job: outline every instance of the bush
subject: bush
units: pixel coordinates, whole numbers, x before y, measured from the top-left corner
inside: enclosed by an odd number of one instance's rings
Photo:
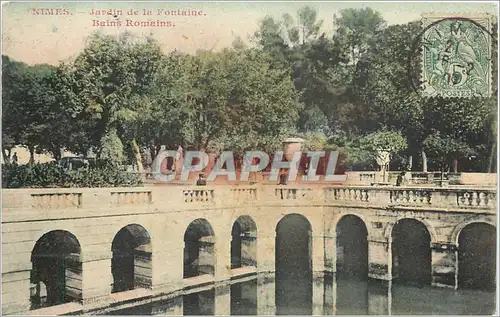
[[[92,165],[88,168],[66,171],[58,165],[51,163],[38,164],[18,165],[6,164],[2,166],[2,188],[56,188],[61,187],[65,188],[70,187],[128,187],[141,186],[142,182],[139,175],[127,172],[119,166],[105,161]]]

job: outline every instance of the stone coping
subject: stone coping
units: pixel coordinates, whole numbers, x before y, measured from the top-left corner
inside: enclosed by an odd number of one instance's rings
[[[346,189],[371,189],[376,191],[395,190],[416,189],[438,191],[457,191],[480,190],[497,191],[497,186],[474,186],[466,187],[466,185],[450,185],[445,187],[433,186],[422,186],[417,184],[408,186],[396,186],[392,185],[386,186],[358,185],[319,184],[315,185],[301,184],[290,184],[288,185],[273,185],[277,189],[315,189],[319,188]],[[55,194],[97,192],[144,192],[159,191],[161,187],[155,186],[147,186],[143,187],[121,187],[85,188],[38,188],[2,189],[2,192],[8,193],[21,192],[28,192],[31,194],[46,194],[51,193]],[[229,185],[197,186],[193,185],[189,186],[175,185],[169,186],[168,189],[191,190],[205,190],[228,189],[270,189],[270,185],[264,185]]]

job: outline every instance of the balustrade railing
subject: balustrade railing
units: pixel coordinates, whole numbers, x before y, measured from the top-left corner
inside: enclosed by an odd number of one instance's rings
[[[82,194],[78,193],[41,193],[39,194],[31,194],[32,199],[33,203],[32,205],[34,209],[52,209],[73,208],[77,208],[81,205],[82,199]]]
[[[416,189],[418,190],[410,189],[406,189],[402,190],[390,190],[390,204],[402,205],[423,206],[427,206],[431,205],[432,193],[430,190]]]
[[[456,193],[457,205],[461,207],[488,207],[493,206],[496,202],[496,193],[491,191],[479,190],[468,190],[466,191],[460,191]]]
[[[152,196],[151,191],[133,192],[123,191],[118,192],[111,192],[111,203],[118,205],[134,205],[149,204],[152,200]]]
[[[231,197],[233,201],[244,202],[248,203],[249,202],[254,202],[257,198],[257,189],[255,188],[231,188],[230,191],[233,195]]]
[[[370,198],[370,189],[362,188],[352,188],[325,188],[326,194],[326,201],[340,201],[361,202],[368,202]]]
[[[187,203],[197,203],[204,202],[202,203],[213,202],[214,200],[214,190],[212,189],[190,189],[188,190],[184,190],[183,192],[184,198],[184,202]]]
[[[14,217],[9,211],[26,212],[41,210],[45,211],[70,210],[83,210],[87,208],[93,211],[122,206],[149,205],[153,208],[164,210],[189,209],[192,204],[207,204],[218,206],[277,203],[296,202],[302,204],[311,204],[358,205],[364,208],[375,207],[391,207],[440,208],[458,210],[496,210],[496,189],[417,187],[369,186],[294,186],[265,186],[216,186],[192,187],[173,186],[142,188],[90,188],[68,189],[4,189],[2,193],[2,205],[4,212]]]
[[[313,189],[309,188],[276,188],[275,191],[275,197],[280,200],[311,200],[315,199]]]

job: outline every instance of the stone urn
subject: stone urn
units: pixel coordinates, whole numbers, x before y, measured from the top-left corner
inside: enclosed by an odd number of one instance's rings
[[[283,160],[286,161],[291,161],[294,153],[302,151],[302,147],[305,141],[304,139],[298,138],[288,138],[283,141],[283,149],[284,155]],[[287,170],[282,172],[286,175],[280,176],[280,183],[282,183],[286,184],[288,180],[288,176],[289,170]]]
[[[301,151],[303,143],[305,142],[304,139],[298,138],[288,138],[283,141],[284,157],[284,158],[289,161],[293,158],[293,153]]]

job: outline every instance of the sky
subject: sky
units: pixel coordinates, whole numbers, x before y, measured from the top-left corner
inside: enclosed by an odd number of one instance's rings
[[[465,13],[469,14],[486,13],[498,16],[498,4],[494,2],[452,2],[306,2],[299,1],[287,2],[146,2],[119,2],[104,1],[100,2],[2,2],[2,54],[29,64],[57,64],[75,57],[84,47],[86,38],[97,29],[109,34],[118,34],[126,30],[138,35],[151,35],[158,41],[165,53],[175,49],[180,51],[192,53],[199,49],[212,49],[217,50],[231,45],[232,41],[238,36],[245,40],[257,30],[259,21],[267,15],[279,18],[284,13],[290,13],[293,17],[301,6],[308,5],[316,9],[320,20],[324,20],[322,31],[333,33],[333,16],[346,8],[360,8],[368,6],[379,12],[388,24],[401,24],[421,19],[422,14],[431,12],[446,15],[457,13]],[[156,27],[124,26],[127,20],[136,23],[149,20],[170,21],[176,26],[166,27]],[[171,16],[172,12],[180,9],[194,11],[202,14],[194,16]],[[95,15],[95,10],[122,10],[123,15]],[[94,26],[94,20],[103,22],[120,20],[122,26]],[[40,13],[59,8],[62,15],[45,15]],[[143,15],[143,10],[151,10],[152,15]]]

